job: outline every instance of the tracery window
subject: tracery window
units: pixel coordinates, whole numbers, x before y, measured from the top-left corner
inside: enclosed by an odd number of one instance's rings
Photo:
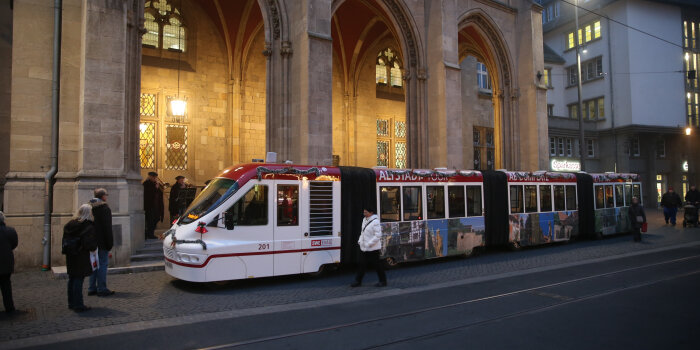
[[[376,84],[387,85],[390,83],[392,87],[402,87],[403,84],[402,79],[401,64],[397,55],[390,47],[378,52],[376,64]]]
[[[189,142],[189,122],[187,108],[184,116],[175,116],[171,114],[169,101],[175,98],[162,90],[161,92],[142,92],[140,102],[140,121],[139,134],[140,138],[139,151],[141,169],[188,170],[189,152],[188,146]],[[168,108],[158,108],[164,104]],[[186,100],[186,96],[180,96]]]
[[[174,4],[173,0],[147,0],[145,3],[145,10],[144,17],[145,21],[144,25],[147,31],[142,38],[142,44],[148,47],[174,51],[185,52],[187,47],[187,29],[180,11]]]
[[[377,122],[377,165],[395,168],[406,168],[407,164],[406,122],[397,118],[387,117],[378,117]]]

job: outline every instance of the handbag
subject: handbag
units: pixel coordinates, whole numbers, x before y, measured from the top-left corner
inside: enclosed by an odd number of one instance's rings
[[[645,221],[643,224],[642,222],[641,228],[641,232],[647,232],[647,224]]]

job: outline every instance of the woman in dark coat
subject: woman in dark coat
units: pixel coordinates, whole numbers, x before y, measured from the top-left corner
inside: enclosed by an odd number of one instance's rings
[[[637,197],[633,197],[632,202],[629,208],[628,213],[634,239],[635,242],[641,242],[641,230],[642,224],[647,222],[645,213],[643,207],[641,206]]]
[[[93,272],[90,256],[90,252],[97,250],[97,241],[94,228],[92,212],[92,206],[88,204],[84,204],[79,208],[76,216],[64,226],[64,233],[63,237],[64,247],[67,246],[66,242],[75,241],[76,243],[74,251],[69,248],[64,248],[64,254],[66,254],[67,273],[69,277],[68,282],[68,308],[78,312],[88,311],[90,307],[84,305],[82,291],[84,278],[90,276]]]

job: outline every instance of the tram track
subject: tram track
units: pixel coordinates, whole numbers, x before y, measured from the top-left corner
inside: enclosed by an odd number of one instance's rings
[[[461,330],[522,316],[546,311],[571,304],[590,300],[630,290],[641,288],[690,276],[700,274],[700,269],[692,271],[615,288],[576,297],[565,297],[550,293],[538,292],[544,289],[568,285],[572,284],[656,267],[699,259],[700,254],[611,271],[528,288],[476,298],[440,305],[375,317],[323,327],[235,342],[200,348],[202,350],[228,349],[266,343],[355,327],[383,321],[403,318],[436,311],[523,294],[531,294],[550,298],[556,302],[530,308],[474,322],[466,323],[376,345],[365,347],[367,349],[373,349],[417,340],[445,335]]]

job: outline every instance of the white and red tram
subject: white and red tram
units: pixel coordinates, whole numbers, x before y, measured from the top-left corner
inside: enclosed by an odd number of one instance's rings
[[[497,171],[483,172],[439,169],[429,170],[409,170],[378,168],[293,166],[257,163],[234,166],[225,170],[201,192],[179,220],[165,233],[164,248],[166,272],[179,279],[200,282],[230,280],[316,272],[328,265],[357,262],[359,251],[357,244],[364,207],[376,209],[383,231],[382,256],[390,264],[456,255],[468,255],[475,249],[488,245],[510,244],[516,247],[565,241],[583,233],[589,236],[588,226],[578,223],[579,212],[593,217],[592,176],[582,173],[517,172]]]

